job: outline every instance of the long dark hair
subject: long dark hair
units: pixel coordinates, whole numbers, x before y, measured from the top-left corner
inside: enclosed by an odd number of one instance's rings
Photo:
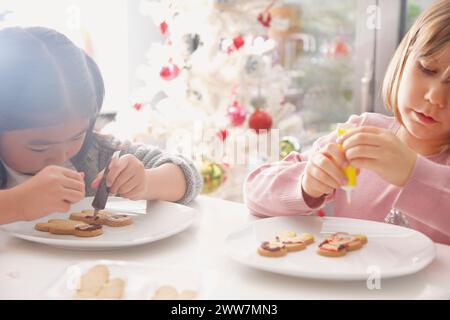
[[[57,31],[42,27],[12,27],[0,29],[0,133],[13,130],[41,127],[55,125],[74,116],[90,119],[90,127],[83,145],[76,158],[84,156],[93,140],[93,128],[103,102],[105,92],[103,78],[97,65],[92,58],[65,36]],[[1,188],[5,188],[6,182],[5,168],[0,164],[0,177],[3,176]]]

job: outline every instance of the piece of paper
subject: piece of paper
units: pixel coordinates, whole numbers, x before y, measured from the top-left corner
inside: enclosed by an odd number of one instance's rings
[[[137,214],[146,214],[147,212],[147,201],[145,200],[141,200],[135,201],[124,199],[120,199],[116,200],[116,199],[107,202],[105,209],[107,211],[118,213],[120,212],[124,213]]]

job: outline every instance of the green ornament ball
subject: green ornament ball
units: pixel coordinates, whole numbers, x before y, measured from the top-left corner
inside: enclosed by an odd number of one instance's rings
[[[298,139],[294,137],[288,136],[284,137],[282,137],[279,144],[279,156],[280,160],[284,159],[287,155],[294,151],[299,152],[300,152],[300,145]]]

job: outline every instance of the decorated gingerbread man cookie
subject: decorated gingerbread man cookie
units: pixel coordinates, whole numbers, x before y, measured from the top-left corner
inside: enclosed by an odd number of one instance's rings
[[[353,235],[343,232],[339,232],[329,236],[318,246],[317,253],[323,256],[332,257],[337,257],[346,255],[347,252],[359,249],[367,243],[367,237],[361,234]]]
[[[64,235],[72,235],[80,237],[93,237],[101,235],[103,233],[101,225],[97,224],[90,224],[78,221],[59,219],[52,219],[45,223],[37,223],[34,228],[39,231],[48,232],[53,234]]]
[[[266,241],[262,242],[260,246],[258,247],[257,252],[259,255],[267,257],[281,257],[286,255],[288,251],[286,247],[281,241],[278,241],[275,239],[271,241]]]
[[[269,241],[264,241],[260,246],[257,251],[260,255],[268,257],[280,257],[286,255],[286,253],[291,252],[299,251],[304,249],[310,244],[314,242],[314,238],[311,234],[307,233],[298,234],[293,231],[284,231],[279,234]]]
[[[115,215],[106,211],[100,211],[95,217],[93,210],[83,210],[83,211],[71,214],[70,217],[71,220],[82,221],[86,223],[92,223],[114,227],[121,227],[129,225],[133,223],[133,219],[130,216],[121,214]]]
[[[314,242],[314,236],[308,233],[297,234],[296,232],[292,231],[284,231],[279,234],[279,235],[275,237],[275,240],[282,242],[286,247],[289,253],[290,252],[299,251],[305,249],[307,245],[308,245]]]

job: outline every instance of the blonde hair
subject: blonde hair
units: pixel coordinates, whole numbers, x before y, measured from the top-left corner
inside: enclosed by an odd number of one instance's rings
[[[411,52],[420,52],[420,56],[425,57],[430,57],[436,55],[450,43],[450,0],[437,0],[420,15],[402,40],[388,66],[383,83],[382,90],[383,101],[387,109],[393,112],[396,118],[401,122],[401,118],[398,110],[397,101],[399,87],[405,65]]]

